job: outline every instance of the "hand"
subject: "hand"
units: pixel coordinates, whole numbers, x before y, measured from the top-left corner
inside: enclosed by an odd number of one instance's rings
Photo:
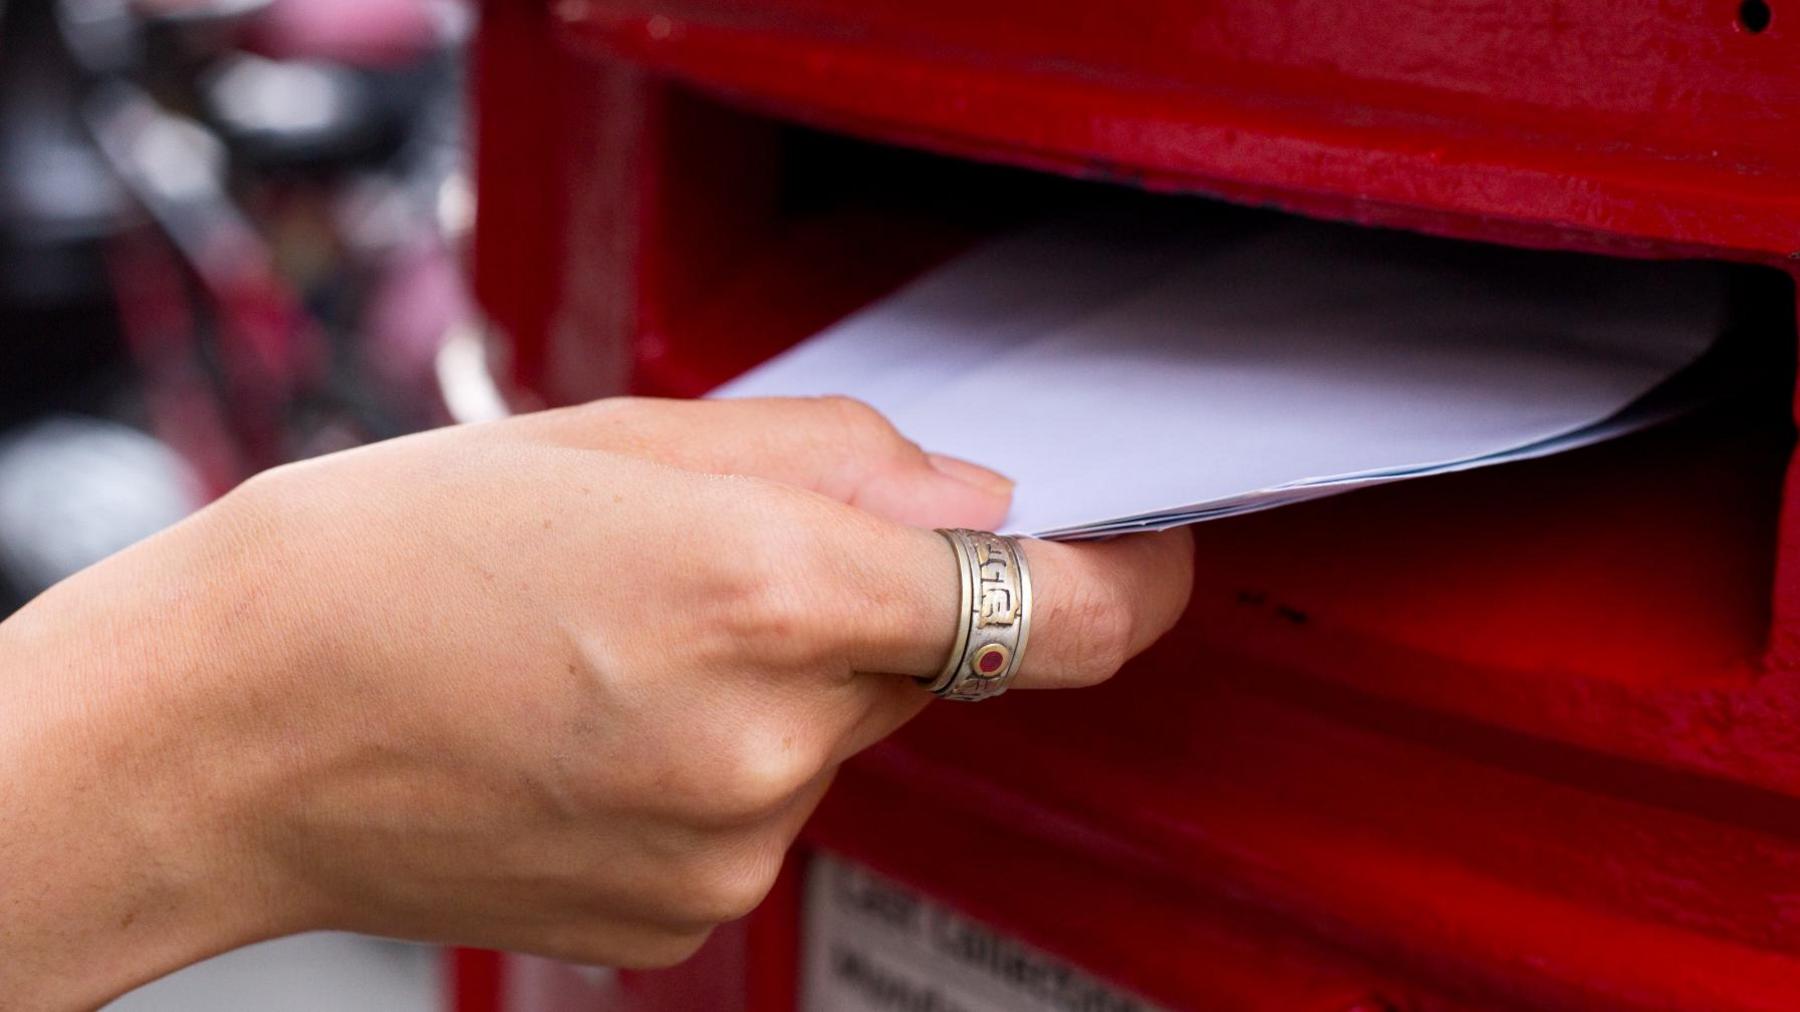
[[[281,469],[255,480],[190,523],[214,556],[232,560],[222,580],[234,660],[185,681],[183,727],[203,729],[204,783],[185,792],[226,813],[218,839],[266,909],[251,921],[262,935],[322,927],[520,950],[612,966],[662,965],[684,958],[716,924],[748,913],[768,890],[786,851],[841,762],[906,722],[929,701],[910,676],[934,674],[948,655],[955,626],[955,580],[949,548],[931,526],[998,526],[1011,494],[1004,480],[965,463],[926,456],[861,404],[827,401],[663,402],[624,400],[420,435]],[[1190,587],[1191,539],[1179,532],[1082,545],[1026,544],[1038,597],[1033,635],[1017,688],[1074,687],[1099,683],[1176,621]],[[106,565],[156,581],[158,541]]]

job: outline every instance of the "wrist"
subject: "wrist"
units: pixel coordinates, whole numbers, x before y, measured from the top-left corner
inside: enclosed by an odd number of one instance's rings
[[[283,666],[280,636],[257,621],[244,589],[264,560],[240,510],[226,503],[63,583],[0,626],[0,668],[9,684],[0,708],[0,801],[12,817],[0,823],[0,911],[0,989],[33,1007],[88,1006],[207,955],[307,927],[305,912],[264,855],[257,784],[268,758],[256,754],[243,718]]]

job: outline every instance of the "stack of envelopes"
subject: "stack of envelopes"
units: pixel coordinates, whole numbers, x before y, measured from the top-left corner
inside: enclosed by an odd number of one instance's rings
[[[1627,433],[1677,411],[1692,398],[1668,396],[1672,378],[1700,359],[1725,328],[1725,267],[1702,263],[1648,263],[1570,254],[1546,254],[1281,218],[1207,226],[1101,214],[1045,225],[983,245],[722,388],[714,396],[848,394],[872,403],[921,446],[992,466],[1019,482],[1008,530],[1055,537],[1088,537],[1163,528],[1277,506],[1366,486],[1547,455]]]

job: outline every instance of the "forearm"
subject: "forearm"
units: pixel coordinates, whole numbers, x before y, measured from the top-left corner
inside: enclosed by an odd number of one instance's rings
[[[241,539],[221,536],[217,517],[169,533],[66,581],[0,625],[0,996],[0,1007],[84,1008],[208,954],[287,930],[285,904],[267,902],[273,891],[254,855],[249,786],[237,774],[227,707],[216,705],[254,662],[257,637],[246,633],[232,598],[247,549]]]

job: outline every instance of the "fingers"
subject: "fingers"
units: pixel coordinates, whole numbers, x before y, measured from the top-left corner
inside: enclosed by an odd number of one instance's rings
[[[1011,503],[1012,483],[1002,476],[972,463],[926,453],[901,435],[875,410],[850,398],[830,397],[697,401],[619,399],[527,417],[517,422],[565,444],[634,455],[690,471],[754,476],[804,488],[898,523],[922,527],[961,526],[993,529],[1002,523]]]
[[[835,579],[826,613],[841,616],[842,648],[860,670],[934,675],[946,659],[956,627],[956,576],[950,548],[926,527],[959,526],[990,530],[1000,526],[1010,504],[1011,482],[975,464],[929,455],[903,437],[872,408],[844,397],[710,401],[612,400],[518,420],[555,441],[638,456],[690,471],[754,476],[817,493],[892,523],[858,523],[840,516],[800,518],[803,530],[818,530],[820,557],[806,576],[816,586],[822,570]],[[1027,543],[1036,597],[1032,637],[1016,684],[1021,687],[1063,687],[1096,684],[1166,631],[1181,614],[1191,588],[1192,539],[1185,531],[1078,544]]]
[[[1193,538],[1186,528],[1161,533],[1134,535],[1101,542],[1065,543],[1026,541],[1023,548],[1032,573],[1035,602],[1031,638],[1014,684],[1018,688],[1069,688],[1101,683],[1171,629],[1186,608],[1193,582]]]
[[[1190,533],[1179,530],[1084,543],[1023,542],[1034,590],[1031,638],[1015,686],[1022,688],[1064,688],[1099,684],[1172,627],[1186,606],[1192,585],[1193,545]],[[833,639],[851,670],[922,676],[936,675],[947,659],[958,625],[958,578],[953,550],[938,533],[839,515],[843,508],[826,503],[816,516],[795,520],[813,541],[809,580],[820,616],[820,634]]]

